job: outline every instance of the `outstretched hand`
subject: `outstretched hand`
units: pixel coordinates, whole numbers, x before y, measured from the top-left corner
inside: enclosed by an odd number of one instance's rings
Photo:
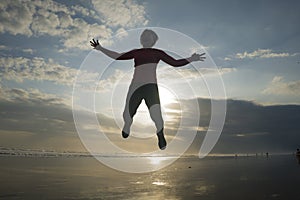
[[[193,55],[192,53],[191,60],[194,61],[205,61],[203,60],[207,58],[203,56],[206,54],[204,53],[200,54],[194,53]]]
[[[95,41],[94,39],[90,41],[90,45],[95,48],[99,45],[100,46],[101,46],[98,40]]]

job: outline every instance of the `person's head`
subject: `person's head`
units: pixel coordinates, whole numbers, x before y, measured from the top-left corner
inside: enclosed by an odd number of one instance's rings
[[[147,29],[145,29],[141,35],[140,38],[140,42],[142,46],[148,48],[154,46],[154,45],[157,41],[158,40],[158,36],[154,31]]]

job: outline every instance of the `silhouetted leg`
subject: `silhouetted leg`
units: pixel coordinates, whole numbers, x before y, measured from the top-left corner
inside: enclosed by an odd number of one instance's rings
[[[154,104],[156,105],[152,105],[149,109],[148,107],[150,114],[151,118],[155,124],[157,131],[157,133],[161,131],[163,128],[164,124],[162,116],[160,104]]]
[[[130,132],[130,128],[133,121],[133,117],[136,113],[137,109],[141,102],[143,98],[142,97],[139,93],[139,88],[135,90],[133,86],[130,86],[129,90],[127,95],[125,108],[123,113],[124,125],[123,129],[122,130],[122,134],[123,138],[127,138],[129,136]]]
[[[151,118],[154,122],[157,130],[158,144],[159,148],[162,150],[164,150],[166,147],[167,143],[165,139],[163,129],[164,131],[163,124],[164,124],[161,112],[160,104],[156,104],[152,106],[151,106],[149,110]]]
[[[164,131],[164,124],[161,111],[160,101],[159,97],[158,88],[156,84],[148,84],[146,88],[145,86],[145,90],[147,91],[145,95],[145,102],[149,110],[151,118],[154,122],[157,130],[158,141],[158,145],[161,150],[165,149],[167,144],[165,139],[163,129]]]

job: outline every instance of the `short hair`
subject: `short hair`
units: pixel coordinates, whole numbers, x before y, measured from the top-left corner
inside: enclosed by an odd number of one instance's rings
[[[151,47],[152,46],[156,43],[158,39],[158,35],[152,30],[148,29],[145,29],[142,33],[140,37],[140,41],[143,46]],[[150,40],[148,39],[151,38]]]

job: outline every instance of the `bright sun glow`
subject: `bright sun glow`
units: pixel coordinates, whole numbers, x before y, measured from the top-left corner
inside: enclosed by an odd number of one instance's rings
[[[174,103],[178,102],[176,97],[170,90],[165,87],[161,86],[159,86],[159,92],[162,114],[165,122],[173,120],[172,115],[168,115],[168,112],[172,112],[172,110],[168,108],[168,104]],[[139,107],[136,115],[134,119],[136,121],[144,125],[151,125],[152,129],[144,130],[145,136],[146,137],[152,136],[151,132],[152,133],[156,131],[155,127],[152,120],[150,116],[149,111],[145,103],[141,103]],[[133,134],[135,134],[134,131],[138,131],[139,133],[139,137],[141,137],[140,131],[137,130],[139,129],[135,126],[135,122],[132,127]],[[159,164],[161,160],[156,158],[152,160],[151,161],[152,164]]]
[[[163,87],[159,87],[159,92],[161,104],[162,106],[172,103],[176,102],[176,98],[173,94],[173,93],[168,90],[167,88]]]
[[[163,109],[164,109],[166,105],[173,103],[174,103],[178,102],[176,101],[176,97],[174,96],[172,92],[170,92],[167,88],[160,86],[159,87],[159,91],[160,101],[162,108]],[[147,106],[143,103],[139,106],[138,111],[147,112],[147,118],[148,116],[148,110]]]

